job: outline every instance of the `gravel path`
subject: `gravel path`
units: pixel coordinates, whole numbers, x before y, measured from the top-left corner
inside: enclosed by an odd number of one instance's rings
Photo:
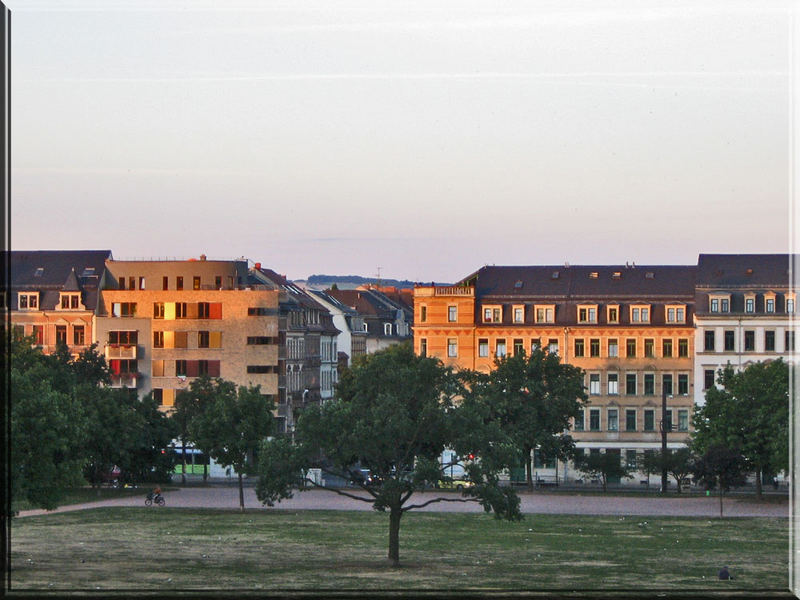
[[[658,516],[701,516],[714,517],[719,515],[719,497],[703,497],[668,498],[616,495],[555,494],[546,492],[531,493],[521,492],[520,496],[522,513]],[[257,499],[253,487],[244,487],[245,508],[268,510],[302,510],[315,509],[338,510],[372,510],[371,504],[322,490],[313,490],[295,494],[294,498],[278,503],[274,508],[264,507]],[[235,509],[239,506],[238,487],[217,485],[206,487],[188,487],[164,493],[167,508],[218,508]],[[724,516],[729,517],[789,517],[789,502],[756,502],[733,497],[724,499]],[[33,510],[20,512],[20,517],[48,514],[108,506],[144,506],[145,490],[142,495],[61,507],[53,511]],[[426,511],[451,512],[481,512],[482,508],[474,502],[438,502],[421,509]],[[442,494],[428,492],[415,494],[409,504],[416,504],[440,496],[455,500],[461,496],[454,492]],[[164,510],[154,506],[152,510]]]

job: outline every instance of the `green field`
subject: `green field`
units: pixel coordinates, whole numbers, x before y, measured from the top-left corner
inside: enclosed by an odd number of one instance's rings
[[[551,515],[529,515],[521,522],[503,522],[484,514],[409,513],[404,516],[401,531],[401,569],[391,568],[386,561],[388,516],[372,512],[259,510],[245,511],[125,507],[95,509],[13,519],[11,534],[11,591],[36,590],[156,589],[263,590],[389,590],[393,589],[450,590],[624,590],[711,591],[788,591],[788,519],[760,518],[660,518]],[[736,579],[728,582],[717,581],[716,574],[721,565],[728,565]]]

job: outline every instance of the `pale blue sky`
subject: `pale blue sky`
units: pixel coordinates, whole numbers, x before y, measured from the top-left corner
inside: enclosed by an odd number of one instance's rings
[[[316,273],[375,275],[452,282],[486,264],[693,263],[699,252],[779,252],[789,250],[790,10],[789,2],[691,1],[342,1],[12,0],[12,244],[17,249],[111,248],[116,257],[247,257],[297,279]]]

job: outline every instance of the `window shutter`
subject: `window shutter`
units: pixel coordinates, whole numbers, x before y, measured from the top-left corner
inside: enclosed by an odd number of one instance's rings
[[[166,302],[164,310],[164,318],[167,320],[174,320],[176,312],[175,309],[175,302]]]
[[[119,375],[120,373],[120,360],[118,359],[113,359],[108,362],[111,364],[109,364],[111,372],[115,375]]]
[[[222,303],[210,303],[209,310],[209,319],[222,319]]]
[[[209,348],[221,348],[221,340],[222,332],[213,331],[209,333]]]
[[[173,406],[175,397],[175,389],[163,389],[162,394],[162,405],[167,406]]]
[[[152,377],[164,377],[164,360],[152,360]]]
[[[174,332],[175,340],[175,348],[188,348],[188,332]]]
[[[199,374],[199,360],[187,360],[187,369],[186,373],[188,377],[197,377]]]
[[[186,318],[191,319],[198,319],[198,303],[194,302],[189,302],[191,303],[187,303],[187,311]]]
[[[175,332],[171,331],[164,331],[163,334],[164,338],[164,342],[163,347],[166,348],[175,348]]]
[[[208,375],[211,377],[220,377],[220,360],[208,360]]]

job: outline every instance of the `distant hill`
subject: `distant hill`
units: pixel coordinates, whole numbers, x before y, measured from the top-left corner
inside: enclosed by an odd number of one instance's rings
[[[342,276],[338,275],[315,274],[308,277],[305,283],[310,287],[316,289],[326,289],[335,283],[339,289],[353,289],[359,286],[367,284],[377,284],[379,280],[375,277],[366,277],[355,275],[346,275]],[[416,282],[408,280],[386,279],[380,278],[380,286],[393,286],[399,288],[413,288]]]

